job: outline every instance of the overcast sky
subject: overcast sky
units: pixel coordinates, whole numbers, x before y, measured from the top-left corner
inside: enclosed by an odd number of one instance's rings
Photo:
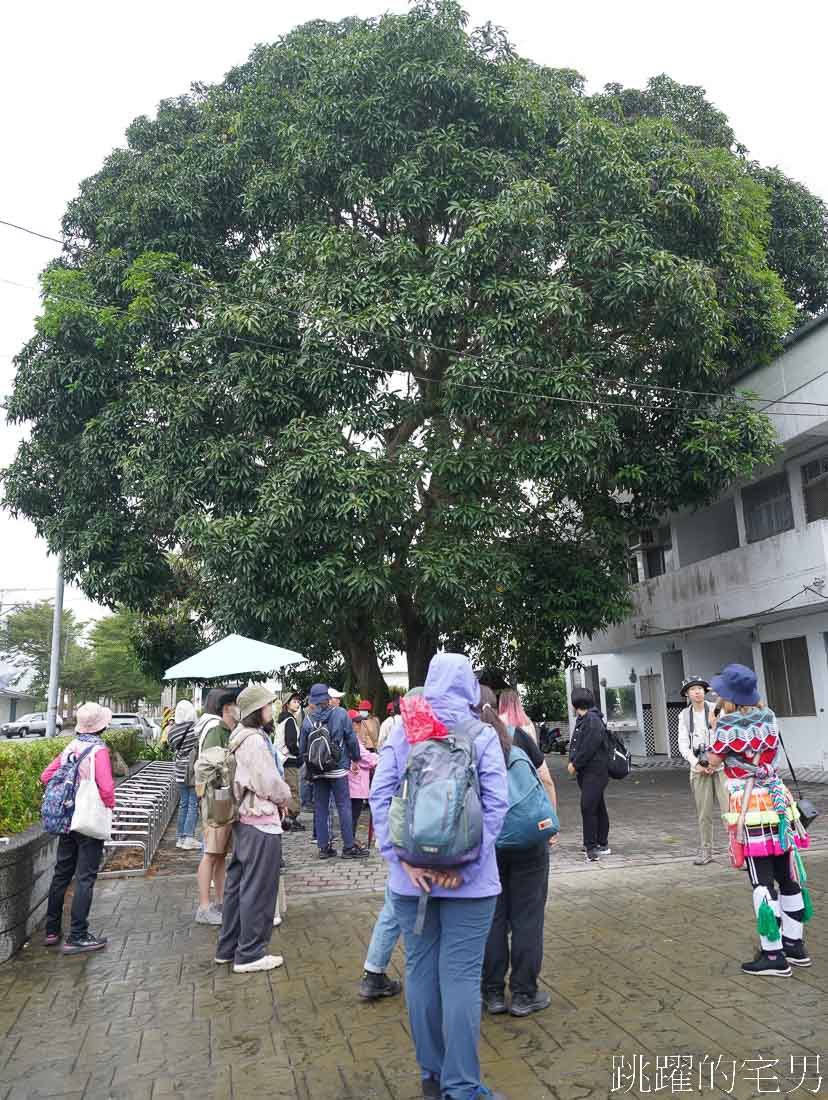
[[[304,0],[300,3],[198,0],[148,0],[130,7],[100,0],[43,0],[5,6],[0,54],[0,101],[4,106],[3,172],[0,176],[0,218],[58,236],[65,204],[75,195],[80,180],[96,171],[134,117],[153,112],[159,100],[186,92],[191,81],[217,81],[259,42],[271,41],[299,22],[406,9],[405,3]],[[825,151],[825,43],[828,38],[828,4],[811,0],[785,5],[766,1],[698,0],[694,3],[594,0],[551,3],[546,0],[471,0],[465,5],[475,25],[489,20],[505,26],[520,52],[544,64],[579,69],[595,91],[611,80],[639,88],[651,76],[664,72],[683,83],[700,84],[730,119],[738,137],[761,163],[774,164],[828,200],[828,156]],[[0,394],[9,392],[13,376],[12,357],[30,335],[38,307],[37,275],[58,247],[0,226]],[[0,602],[50,597],[54,583],[54,564],[28,524],[0,513]],[[0,423],[0,466],[11,460],[21,433]],[[76,591],[67,590],[67,604],[85,618],[97,613]]]

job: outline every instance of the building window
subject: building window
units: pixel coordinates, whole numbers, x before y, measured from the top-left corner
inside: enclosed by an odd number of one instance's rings
[[[778,717],[815,716],[816,712],[812,679],[806,637],[796,637],[762,644],[762,654],[767,690],[767,703]]]
[[[742,490],[742,495],[747,541],[753,543],[794,528],[794,522],[790,488],[787,473],[782,473],[765,479],[754,485]]]
[[[812,522],[816,520],[828,518],[828,456],[812,461],[802,466],[803,493],[807,522]]]

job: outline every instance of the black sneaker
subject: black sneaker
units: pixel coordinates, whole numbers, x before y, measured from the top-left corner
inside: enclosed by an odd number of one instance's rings
[[[106,948],[108,942],[106,937],[96,937],[93,933],[89,933],[77,938],[67,937],[61,949],[63,955],[72,955],[93,952]]]
[[[434,1077],[427,1077],[422,1079],[422,1092],[423,1100],[442,1100],[442,1091],[440,1081]]]
[[[319,854],[319,858],[323,860],[327,859],[336,858],[337,852],[335,848],[329,846],[329,847],[320,850]]]
[[[613,853],[609,845],[599,845],[596,849],[599,857],[609,856]]]
[[[792,973],[791,968],[782,950],[771,952],[759,951],[753,962],[742,964],[741,969],[743,973],[750,975],[781,977],[789,977]]]
[[[483,992],[483,1005],[487,1013],[491,1015],[497,1015],[506,1013],[507,1009],[504,993],[495,991]]]
[[[597,848],[593,848],[586,851],[586,860],[589,862],[595,862],[599,861],[599,851]]]
[[[793,940],[783,937],[783,950],[786,960],[791,966],[803,968],[813,965],[806,948],[803,940]]]
[[[545,1010],[551,1005],[551,994],[539,990],[534,996],[527,994],[513,994],[511,1003],[510,1012],[512,1016],[523,1017]]]
[[[343,849],[342,854],[342,858],[347,859],[356,859],[367,858],[369,855],[369,850],[355,846],[352,847]]]
[[[296,818],[291,820],[291,831],[306,831],[307,827]]]
[[[384,973],[376,973],[364,971],[359,987],[359,997],[364,1000],[373,1000],[400,995],[402,987],[399,981],[391,979]]]

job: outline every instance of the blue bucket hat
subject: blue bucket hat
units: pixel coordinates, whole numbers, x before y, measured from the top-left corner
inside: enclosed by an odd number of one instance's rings
[[[327,684],[321,683],[316,683],[311,686],[309,697],[309,702],[315,705],[326,704],[330,705],[332,701],[329,696],[329,689]]]
[[[713,678],[710,688],[722,698],[738,706],[754,705],[759,702],[760,697],[757,687],[757,677],[754,671],[741,664],[732,664],[725,667],[719,675]]]

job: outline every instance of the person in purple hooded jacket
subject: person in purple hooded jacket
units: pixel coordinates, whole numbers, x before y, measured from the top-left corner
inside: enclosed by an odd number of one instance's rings
[[[389,809],[403,777],[410,749],[403,723],[396,724],[382,748],[369,800],[379,847],[389,866],[389,885],[396,915],[406,943],[406,999],[425,1100],[476,1100],[484,1097],[505,1100],[481,1084],[479,1054],[482,967],[486,943],[501,888],[494,845],[508,808],[507,777],[502,749],[493,727],[485,725],[474,741],[483,815],[483,841],[478,859],[457,869],[432,870],[412,867],[398,859],[390,842]],[[480,690],[468,658],[457,654],[437,654],[430,663],[424,693],[435,715],[450,731],[464,721],[476,718],[471,709],[479,704]],[[422,934],[414,933],[421,892],[431,893]]]

